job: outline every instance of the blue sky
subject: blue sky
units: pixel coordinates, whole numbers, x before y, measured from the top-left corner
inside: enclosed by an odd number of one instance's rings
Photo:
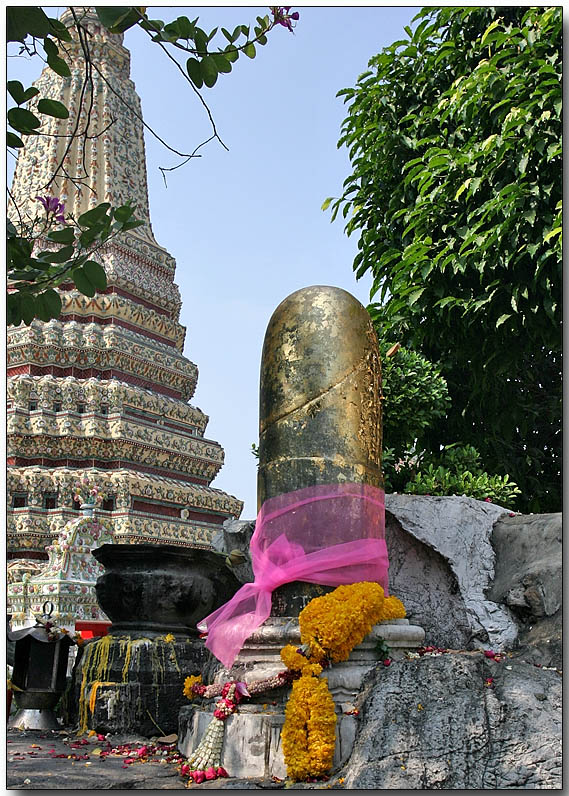
[[[147,134],[146,139],[151,221],[156,240],[175,257],[183,303],[181,321],[187,328],[185,353],[199,368],[198,388],[192,401],[211,417],[205,436],[220,442],[225,450],[225,465],[212,485],[244,499],[243,520],[256,516],[256,461],[251,453],[251,443],[258,441],[258,388],[260,357],[266,326],[275,307],[294,290],[317,283],[343,287],[367,305],[371,280],[368,275],[356,282],[352,268],[358,240],[345,236],[341,219],[330,225],[329,214],[319,209],[326,196],[337,196],[350,169],[346,150],[336,148],[346,107],[336,91],[354,84],[372,55],[402,36],[420,7],[294,7],[301,14],[294,35],[278,26],[252,61],[241,55],[230,74],[221,76],[214,88],[204,93],[228,153],[215,141],[202,148],[202,157],[169,174],[167,188],[157,167],[177,165],[178,159]],[[131,75],[141,99],[145,121],[173,147],[187,153],[211,134],[207,117],[193,92],[164,54],[138,28],[125,33],[125,44],[132,52]],[[269,12],[266,7],[162,7],[148,7],[149,16],[167,21],[184,14],[205,29],[255,23],[255,17]],[[8,76],[29,85],[42,69],[38,58],[27,64],[21,59],[8,59]],[[64,8],[51,7],[47,13],[59,15]]]

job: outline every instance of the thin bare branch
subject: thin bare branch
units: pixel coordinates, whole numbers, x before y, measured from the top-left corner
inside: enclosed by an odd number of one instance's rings
[[[206,111],[208,115],[213,132],[213,136],[208,141],[215,137],[225,149],[227,152],[229,149],[222,140],[218,133],[212,114],[208,106],[203,97],[191,80],[182,67],[166,48],[163,43],[158,41],[157,43],[165,53],[170,60],[174,63],[199,99]],[[183,157],[192,157],[187,155],[183,155]]]

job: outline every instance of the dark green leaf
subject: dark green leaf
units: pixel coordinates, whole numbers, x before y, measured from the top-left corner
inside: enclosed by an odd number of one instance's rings
[[[23,108],[18,107],[16,108],[11,108],[7,114],[8,121],[13,128],[22,133],[27,134],[31,133],[41,126],[41,121],[31,112]]]
[[[194,35],[194,40],[197,53],[201,56],[204,56],[207,52],[207,48],[208,38],[206,33],[200,28],[196,28]]]
[[[27,326],[34,320],[36,312],[35,302],[35,298],[30,294],[23,294],[21,297],[21,313],[22,319]]]
[[[49,31],[50,25],[48,18],[40,7],[20,6],[9,6],[6,8],[7,16],[7,41],[24,41],[27,35],[34,37],[41,38],[45,36]]]
[[[228,45],[224,51],[224,55],[229,62],[234,62],[238,59],[239,53],[232,45]]]
[[[139,23],[140,27],[148,31],[155,31],[157,32],[164,28],[164,22],[160,20],[144,20]]]
[[[141,20],[141,16],[134,7],[104,6],[106,7],[94,7],[98,18],[103,26],[113,33],[122,33],[135,25]]]
[[[24,146],[23,142],[17,135],[10,131],[7,131],[6,136],[6,142],[8,147],[20,148]]]
[[[88,277],[83,268],[77,268],[73,270],[72,275],[73,281],[78,291],[84,295],[90,297],[94,297],[97,291],[95,286]]]
[[[22,280],[28,283],[34,282],[42,273],[42,269],[35,269],[30,267],[25,270],[10,270],[9,275],[10,281],[12,282],[15,280]],[[36,262],[32,260],[31,263]]]
[[[98,225],[91,228],[84,230],[79,236],[79,243],[81,248],[85,249],[91,246],[98,236],[100,229]]]
[[[107,278],[104,270],[100,264],[92,260],[87,260],[83,267],[83,272],[91,284],[99,291],[105,290],[107,286]]]
[[[35,87],[30,87],[26,91],[20,81],[7,81],[7,88],[10,94],[16,103],[20,105],[37,95],[40,91]]]
[[[187,71],[190,78],[197,88],[201,88],[203,84],[203,80],[201,68],[200,63],[197,59],[193,58],[189,58],[187,61],[186,66]]]
[[[126,231],[142,226],[145,222],[141,220],[128,220],[130,221],[123,222],[121,226],[121,231]]]
[[[246,47],[243,48],[243,51],[246,56],[252,59],[255,57],[256,53],[255,45],[253,43],[249,43]]]
[[[49,240],[57,243],[70,244],[74,242],[74,231],[72,227],[66,227],[59,230],[50,231],[47,236]]]
[[[218,75],[218,71],[216,63],[212,56],[205,56],[201,62],[201,71],[203,76],[203,80],[206,86],[211,88],[216,83]]]
[[[215,63],[217,70],[222,73],[227,73],[231,72],[232,68],[230,61],[226,57],[220,53],[213,53],[211,56]]]
[[[100,224],[105,217],[110,207],[110,203],[102,203],[94,208],[82,214],[78,219],[78,224],[83,227],[93,227]]]
[[[8,293],[6,302],[7,314],[7,324],[16,326],[20,324],[22,319],[21,308],[21,301],[22,295],[19,291]]]
[[[54,318],[58,318],[61,312],[62,306],[60,295],[54,289],[49,289],[36,295],[35,300],[35,312],[38,318],[44,321],[48,321]]]
[[[25,238],[19,237],[13,237],[9,234],[7,238],[7,258],[9,266],[20,267],[27,265],[33,249],[33,245],[31,241]]]
[[[59,50],[56,43],[46,36],[43,41],[43,46],[47,57],[48,56],[58,56]]]
[[[50,68],[59,75],[65,77],[71,76],[71,72],[69,67],[67,63],[60,57],[55,55],[48,55],[47,59],[47,63]]]
[[[186,16],[181,16],[174,21],[178,34],[179,38],[186,39],[193,38],[194,32],[194,27],[190,21]]]
[[[57,19],[53,18],[49,18],[49,22],[50,28],[49,33],[59,39],[68,42],[73,40],[69,31],[65,25]]]
[[[50,99],[42,99],[39,100],[37,107],[38,112],[60,119],[65,119],[69,117],[69,112],[66,106],[62,103],[58,101]]]
[[[114,209],[113,213],[113,217],[118,221],[125,222],[131,218],[134,212],[134,207],[128,205],[124,205]]]
[[[52,263],[63,263],[73,256],[74,250],[74,246],[66,246],[56,251],[50,251],[46,250],[38,253],[37,257],[45,262]]]

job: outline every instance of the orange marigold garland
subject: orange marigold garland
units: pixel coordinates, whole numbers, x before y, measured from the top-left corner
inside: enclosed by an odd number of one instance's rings
[[[377,583],[367,582],[338,586],[333,592],[314,599],[300,613],[299,619],[302,643],[310,646],[311,652],[318,658],[329,658],[333,663],[347,660],[353,648],[362,642],[375,624],[386,619],[405,618],[405,610],[403,604],[395,597],[385,598],[383,588]]]
[[[288,776],[295,781],[326,775],[332,764],[335,746],[335,732],[336,718],[334,701],[328,687],[328,682],[326,678],[319,679],[311,674],[303,673],[301,677],[293,683],[290,697],[285,710],[285,722],[281,735]]]
[[[300,679],[295,682],[285,711],[285,721],[282,732],[283,751],[288,776],[295,781],[322,776],[331,768],[334,754],[336,718],[334,704],[326,678],[317,679],[323,668],[331,662],[346,661],[353,648],[358,645],[377,622],[405,617],[404,605],[395,596],[385,598],[383,588],[378,584],[369,581],[337,587],[333,592],[312,600],[299,615],[302,646],[297,649],[288,644],[281,652],[282,661],[294,672],[300,672]]]

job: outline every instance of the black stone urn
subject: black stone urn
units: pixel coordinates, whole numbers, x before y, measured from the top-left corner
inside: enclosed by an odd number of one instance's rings
[[[174,545],[128,544],[106,544],[93,550],[93,555],[105,567],[105,573],[98,578],[95,589],[99,604],[112,622],[110,633],[137,636],[170,633],[181,633],[198,636],[197,623],[231,598],[241,585],[235,576],[225,563],[225,556],[213,551],[178,547]]]

